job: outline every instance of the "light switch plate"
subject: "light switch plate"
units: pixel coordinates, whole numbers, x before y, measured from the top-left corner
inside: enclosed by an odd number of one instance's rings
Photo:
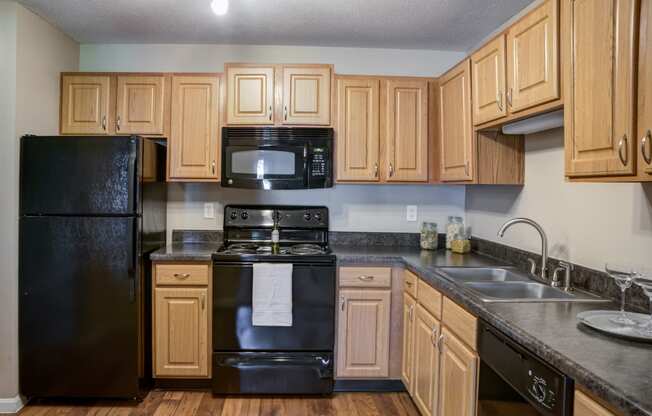
[[[410,222],[414,222],[417,221],[418,210],[416,205],[408,205],[406,208],[406,220]]]
[[[212,203],[205,203],[204,206],[204,218],[207,219],[214,219],[215,217],[215,213],[214,204]]]

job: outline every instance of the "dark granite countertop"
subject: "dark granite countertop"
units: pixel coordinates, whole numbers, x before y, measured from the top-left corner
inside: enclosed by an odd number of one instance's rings
[[[473,313],[496,327],[586,388],[593,394],[621,410],[623,414],[652,416],[652,344],[639,343],[609,337],[577,324],[576,315],[584,310],[614,308],[614,304],[561,303],[510,303],[488,304],[481,301],[470,292],[443,278],[437,272],[438,267],[473,267],[506,265],[491,258],[476,254],[458,255],[442,250],[431,252],[409,247],[343,246],[338,245],[331,247],[338,260],[338,265],[367,265],[378,264],[404,266],[415,273],[432,286]],[[176,243],[152,254],[152,259],[159,261],[208,261],[219,245],[202,243]]]

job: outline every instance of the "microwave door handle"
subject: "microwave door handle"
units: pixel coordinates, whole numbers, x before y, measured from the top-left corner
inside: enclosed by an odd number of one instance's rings
[[[303,155],[304,167],[303,165],[304,173],[304,182],[307,186],[310,178],[309,171],[309,167],[312,161],[310,160],[309,162],[308,153],[308,145],[304,143],[303,151]]]

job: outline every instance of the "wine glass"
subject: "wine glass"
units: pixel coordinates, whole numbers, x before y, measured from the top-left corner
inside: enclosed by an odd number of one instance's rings
[[[642,335],[652,337],[652,270],[647,270],[638,273],[634,279],[634,282],[642,288],[644,292],[648,297],[650,302],[650,319],[644,325],[637,329]]]
[[[625,291],[632,286],[633,278],[637,275],[633,268],[625,265],[612,263],[607,263],[605,266],[605,270],[609,276],[613,278],[621,291],[621,301],[620,316],[609,319],[614,323],[624,325],[635,325],[637,322],[629,318],[625,312]]]

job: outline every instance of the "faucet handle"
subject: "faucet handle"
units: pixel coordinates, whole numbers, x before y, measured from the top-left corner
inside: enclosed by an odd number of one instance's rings
[[[527,258],[527,260],[530,264],[530,273],[533,275],[537,274],[536,273],[536,262],[535,260],[531,258]]]
[[[555,287],[559,287],[563,285],[559,277],[559,273],[563,271],[565,273],[564,277],[563,286],[563,290],[568,291],[572,291],[571,282],[571,272],[574,268],[572,264],[568,262],[564,261],[560,261],[558,265],[554,270],[551,285]]]

